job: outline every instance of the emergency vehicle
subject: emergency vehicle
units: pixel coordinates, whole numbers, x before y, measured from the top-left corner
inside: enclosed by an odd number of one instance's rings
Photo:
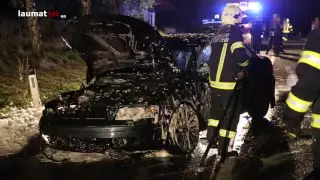
[[[250,31],[251,27],[252,29],[252,24],[256,22],[263,22],[264,18],[264,12],[261,4],[257,1],[244,1],[240,2],[232,2],[224,4],[227,5],[235,5],[239,6],[242,11],[243,11],[245,15],[243,20],[242,29],[244,33],[244,42],[248,45],[250,46],[252,37]],[[218,15],[222,12],[219,12],[219,14],[216,14],[214,19],[204,19],[202,22],[205,29],[205,32],[216,29],[221,22],[219,19],[220,19],[220,15]]]

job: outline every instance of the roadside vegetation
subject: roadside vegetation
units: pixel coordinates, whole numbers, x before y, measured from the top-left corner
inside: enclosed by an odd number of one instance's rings
[[[64,13],[68,13],[66,17],[72,17],[80,15],[88,15],[94,12],[99,13],[106,13],[123,14],[140,18],[143,18],[143,13],[137,13],[131,10],[131,6],[137,4],[130,0],[111,0],[92,3],[91,0],[82,0],[77,2],[67,2],[60,0],[53,1],[43,0],[38,1],[32,0],[12,0],[8,1],[8,10],[2,13],[10,18],[5,18],[1,16],[0,21],[0,111],[4,111],[10,107],[14,107],[23,108],[32,106],[28,77],[28,69],[36,69],[41,99],[43,103],[54,97],[58,94],[62,92],[78,89],[85,78],[86,68],[85,64],[76,53],[72,51],[63,43],[59,34],[59,29],[66,21],[62,19],[53,19],[32,17],[24,18],[17,18],[14,12],[18,10],[33,11],[48,9],[57,9]],[[147,9],[158,5],[171,3],[176,0],[158,0],[154,1],[142,0],[139,6],[141,11],[146,11]]]
[[[32,39],[28,33],[24,22],[16,22],[2,21],[0,24],[0,103],[0,110],[4,110],[10,107],[16,107],[21,108],[30,107],[32,102],[30,92],[28,77],[28,69],[36,69],[41,99],[43,103],[62,92],[78,89],[85,78],[86,66],[83,60],[74,52],[70,50],[63,42],[57,33],[48,26],[48,21],[43,24],[40,24],[42,45],[41,52],[34,52],[32,45]]]

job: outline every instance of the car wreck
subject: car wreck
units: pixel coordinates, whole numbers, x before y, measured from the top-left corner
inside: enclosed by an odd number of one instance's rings
[[[93,70],[94,74],[87,86],[77,91],[63,93],[57,98],[45,104],[45,108],[40,123],[40,132],[46,144],[61,149],[66,149],[74,151],[103,151],[110,147],[132,148],[137,146],[146,148],[165,147],[175,153],[191,153],[197,145],[200,130],[205,129],[205,118],[201,111],[206,104],[207,97],[200,97],[207,94],[207,77],[201,77],[178,68],[171,53],[181,54],[185,51],[192,51],[192,57],[196,57],[197,53],[194,46],[182,43],[175,49],[170,49],[167,43],[152,26],[139,20],[129,17],[117,15],[108,15],[101,17],[95,17],[87,16],[74,19],[67,26],[62,36],[71,48],[81,54],[89,65],[97,63],[98,67]],[[97,51],[99,52],[98,62],[89,62]],[[68,35],[68,26],[73,27],[70,31],[77,30]],[[118,48],[120,43],[123,43],[122,49]],[[86,43],[82,42],[85,38],[89,39]]]
[[[85,16],[72,19],[65,27],[62,33],[62,38],[70,48],[79,53],[88,65],[87,85],[77,91],[62,93],[56,98],[46,103],[39,125],[40,135],[44,146],[70,151],[91,152],[103,152],[110,148],[120,148],[128,151],[141,149],[146,150],[150,149],[165,148],[175,154],[190,154],[198,146],[199,132],[206,129],[207,116],[209,109],[210,90],[208,83],[208,63],[211,52],[211,47],[206,45],[214,34],[180,34],[163,37],[151,25],[131,17],[119,15],[104,15],[102,16]],[[253,61],[269,60],[265,57],[251,54]],[[272,86],[268,92],[270,94],[264,104],[269,107],[269,103],[272,102]],[[272,72],[268,72],[268,78],[273,77]],[[253,53],[249,48],[247,53]],[[256,102],[255,98],[249,102]]]

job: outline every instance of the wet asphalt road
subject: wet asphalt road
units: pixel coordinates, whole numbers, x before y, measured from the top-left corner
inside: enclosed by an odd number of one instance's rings
[[[37,146],[37,142],[31,141],[30,146],[20,154],[15,155],[11,157],[0,157],[0,179],[5,180],[20,180],[24,179],[37,180],[68,180],[73,179],[82,180],[96,180],[101,179],[106,180],[110,179],[123,180],[141,180],[145,179],[156,180],[165,179],[170,180],[176,179],[193,180],[200,179],[207,180],[212,168],[207,168],[202,179],[197,172],[200,159],[205,147],[205,143],[200,143],[192,156],[188,157],[161,157],[153,153],[147,155],[130,158],[125,155],[113,152],[110,156],[95,154],[90,155],[84,154],[70,156],[73,161],[62,163],[55,163],[48,161],[40,154],[35,150]],[[302,139],[297,142],[285,142],[280,143],[276,140],[268,138],[259,140],[269,145],[263,147],[263,151],[271,153],[265,153],[263,161],[270,167],[264,173],[250,172],[257,175],[258,179],[283,180],[299,180],[311,171],[311,149],[310,151],[311,138]],[[283,55],[282,59],[273,56],[269,56],[274,63],[274,70],[277,82],[277,106],[269,113],[267,118],[270,119],[280,126],[283,125],[280,123],[283,104],[289,89],[295,82],[296,78],[294,74],[297,59],[300,52],[299,50],[290,50],[288,55]],[[267,158],[278,152],[293,152],[288,159],[288,155],[277,157],[273,159]],[[308,116],[303,123],[302,127],[308,134],[310,119]],[[296,160],[292,163],[291,159]]]

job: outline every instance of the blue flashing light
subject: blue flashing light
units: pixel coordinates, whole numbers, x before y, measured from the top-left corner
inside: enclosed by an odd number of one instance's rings
[[[248,11],[255,12],[257,13],[261,11],[262,10],[262,6],[260,2],[255,1],[251,2],[243,1],[244,2],[236,3],[227,3],[227,5],[229,5],[233,4],[239,6],[241,10],[246,11],[244,12]]]
[[[203,23],[204,24],[218,24],[222,22],[220,21],[213,21],[215,22],[211,22]]]
[[[257,12],[261,10],[262,8],[261,4],[258,2],[249,2],[248,5],[248,10],[256,11]]]
[[[210,21],[206,19],[205,19],[201,21],[204,23],[206,23]]]
[[[222,22],[214,19],[203,19],[202,22],[204,24],[209,24],[220,23]]]

